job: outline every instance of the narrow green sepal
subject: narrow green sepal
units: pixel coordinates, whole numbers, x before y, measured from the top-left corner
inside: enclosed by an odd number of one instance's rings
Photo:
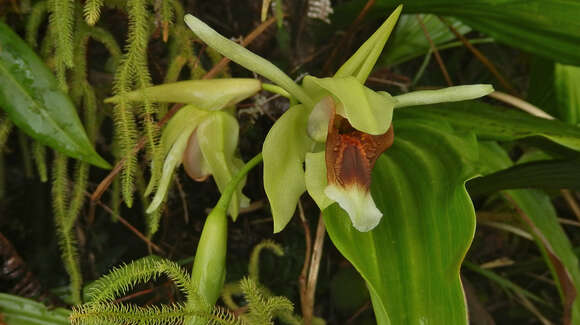
[[[261,83],[258,79],[238,78],[231,78],[227,79],[197,80],[182,81],[171,83],[140,89],[106,99],[105,103],[116,103],[120,101],[123,96],[126,100],[139,102],[147,100],[151,102],[176,103],[192,104],[202,109],[209,110],[219,110],[225,107],[239,102],[257,93],[261,88]]]
[[[379,28],[339,69],[335,74],[334,77],[340,77],[355,76],[360,83],[364,83],[370,73],[382,51],[389,37],[397,22],[402,10],[403,6],[399,5],[387,19]]]

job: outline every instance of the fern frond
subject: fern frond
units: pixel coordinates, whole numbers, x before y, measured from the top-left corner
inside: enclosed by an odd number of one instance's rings
[[[67,213],[67,222],[74,224],[77,219],[81,209],[85,201],[85,192],[87,187],[88,181],[90,164],[84,162],[78,161],[75,167],[74,182],[73,189],[72,189],[70,202]]]
[[[68,192],[67,185],[68,181],[67,172],[67,159],[63,154],[55,153],[55,159],[53,165],[53,185],[52,189],[53,203],[53,207],[58,238],[64,265],[68,275],[69,273],[72,298],[75,304],[81,304],[82,276],[78,256],[76,240],[74,233],[75,220],[71,220],[68,216],[67,211]]]
[[[259,282],[259,262],[260,254],[262,250],[266,249],[270,251],[274,254],[278,256],[283,256],[284,252],[281,246],[275,242],[271,240],[265,240],[255,246],[252,252],[249,263],[249,277],[254,281]]]
[[[87,0],[85,3],[83,10],[84,17],[87,24],[92,26],[93,25],[99,20],[101,11],[101,7],[103,6],[103,0]]]
[[[245,278],[240,281],[240,286],[245,295],[245,297],[248,302],[249,313],[246,315],[249,323],[259,325],[272,325],[274,324],[272,320],[279,312],[293,312],[293,305],[287,298],[278,296],[274,297],[268,297],[264,294],[263,289],[259,288],[257,283],[253,280],[249,278]]]
[[[138,283],[144,283],[158,278],[163,274],[173,281],[178,288],[183,291],[188,299],[195,299],[197,292],[190,282],[189,277],[176,263],[161,258],[156,256],[148,256],[117,268],[115,268],[108,274],[95,281],[91,286],[88,291],[91,303],[110,302],[120,295],[126,294],[130,290]]]
[[[96,325],[123,324],[155,325],[174,324],[183,324],[183,319],[192,314],[191,312],[186,312],[183,305],[178,304],[155,306],[147,306],[143,307],[130,304],[96,303],[90,303],[78,307],[74,307],[70,318],[71,324]]]
[[[149,14],[147,10],[147,0],[128,0],[127,5],[129,16],[129,29],[128,42],[125,54],[115,77],[114,94],[123,97],[124,93],[131,91],[131,86],[135,81],[139,87],[147,87],[150,83],[146,54],[149,34],[148,25]],[[131,107],[126,100],[122,99],[116,104],[114,118],[116,126],[117,139],[120,145],[121,156],[126,159],[121,177],[122,181],[122,192],[127,206],[131,207],[133,200],[133,192],[135,172],[137,167],[135,154],[133,148],[136,143],[137,132],[134,117]],[[144,120],[146,136],[148,140],[148,150],[151,157],[155,156],[158,139],[158,131],[154,122],[155,107],[147,102],[144,106]]]
[[[73,311],[70,316],[71,324],[96,325],[124,324],[133,325],[153,325],[176,324],[183,324],[186,319],[193,317],[201,318],[210,324],[221,325],[246,325],[243,321],[226,310],[216,307],[209,312],[201,310],[188,310],[181,304],[176,304],[156,306],[147,306],[143,307],[130,304],[91,303],[80,306],[73,307]]]
[[[155,10],[161,25],[162,30],[163,42],[167,42],[170,27],[173,23],[174,19],[174,6],[171,0],[164,1],[155,1]]]
[[[48,12],[48,8],[47,1],[40,1],[34,5],[30,13],[26,24],[26,28],[25,37],[27,42],[33,47],[37,47],[37,36],[39,28]]]
[[[0,120],[0,153],[3,151],[9,135],[13,127],[13,124],[9,118],[5,117]]]
[[[38,174],[40,179],[43,183],[47,182],[48,178],[47,174],[46,155],[46,146],[45,146],[37,141],[33,142],[33,158],[36,165]]]
[[[67,90],[68,89],[66,81],[66,68],[73,68],[73,40],[74,10],[75,4],[74,0],[50,0],[49,5],[50,14],[49,21],[50,29],[52,29],[55,37],[52,38],[55,45],[55,72],[60,85],[63,90]]]
[[[120,157],[126,159],[121,175],[121,192],[127,206],[131,207],[133,202],[134,176],[137,166],[136,156],[133,150],[136,143],[137,135],[137,128],[134,115],[132,110],[132,106],[122,95],[127,92],[127,87],[125,87],[125,79],[129,78],[130,71],[130,66],[122,63],[122,67],[118,68],[121,72],[117,74],[117,79],[114,93],[121,95],[121,99],[115,106],[113,112],[113,116],[115,127],[115,139],[118,143]]]
[[[116,66],[119,64],[122,54],[121,49],[117,42],[113,36],[110,32],[102,28],[94,26],[89,28],[89,34],[92,39],[103,44],[110,54],[114,61],[114,65]]]
[[[239,296],[243,294],[243,291],[242,291],[238,282],[235,282],[231,283],[226,283],[222,289],[221,296],[222,300],[224,303],[229,309],[236,310],[240,308],[240,306],[234,301],[233,296]]]

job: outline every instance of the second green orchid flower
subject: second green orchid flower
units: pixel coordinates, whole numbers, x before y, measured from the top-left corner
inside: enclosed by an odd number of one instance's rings
[[[199,38],[231,60],[269,79],[283,88],[295,99],[302,103],[289,108],[272,127],[263,145],[264,165],[264,186],[271,206],[274,222],[274,232],[280,232],[293,216],[300,196],[307,190],[322,211],[336,201],[348,214],[354,227],[360,231],[369,231],[378,225],[383,215],[389,213],[377,209],[370,193],[371,172],[376,160],[394,141],[391,123],[394,109],[399,107],[473,99],[489,94],[493,89],[491,85],[478,85],[451,87],[439,90],[414,92],[394,97],[383,91],[373,91],[364,85],[402,11],[400,5],[371,37],[341,67],[332,78],[305,77],[301,86],[268,61],[220,35],[198,19],[190,15],[185,16],[185,22]]]
[[[127,100],[136,101],[148,100],[154,102],[187,103],[171,119],[164,128],[161,139],[161,145],[164,151],[162,173],[158,182],[151,181],[146,190],[146,196],[155,190],[155,194],[146,212],[150,214],[159,209],[166,197],[174,171],[181,163],[189,177],[197,181],[202,181],[212,175],[220,191],[223,191],[232,178],[243,165],[243,161],[236,156],[239,132],[239,126],[235,117],[226,109],[258,92],[261,88],[261,82],[255,79],[218,79],[214,80],[202,80],[186,81],[150,87],[125,94]],[[241,191],[246,182],[241,182],[233,196],[228,212],[235,221],[239,208],[249,205],[249,200]],[[116,102],[119,97],[112,97],[107,102]]]

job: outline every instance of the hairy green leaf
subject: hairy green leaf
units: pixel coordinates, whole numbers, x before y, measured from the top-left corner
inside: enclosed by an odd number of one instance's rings
[[[480,139],[507,141],[537,136],[545,137],[552,141],[576,151],[580,151],[580,128],[560,121],[539,118],[517,110],[518,109],[494,106],[481,102],[470,101],[466,102],[448,103],[429,106],[396,110],[395,114],[402,118],[407,117],[421,117],[448,120],[455,128],[474,131]]]
[[[102,168],[110,168],[109,164],[94,151],[71,100],[59,88],[56,79],[32,49],[6,25],[0,22],[0,107],[4,109],[11,120],[20,128],[30,136],[42,143],[71,157],[82,160]]]
[[[379,225],[369,232],[358,232],[352,225],[346,213],[335,204],[326,209],[323,214],[329,235],[337,248],[355,267],[367,282],[378,324],[467,324],[467,312],[459,274],[460,266],[474,235],[475,217],[473,206],[464,186],[465,181],[475,173],[471,166],[477,158],[477,145],[473,134],[453,135],[452,129],[444,123],[418,119],[394,120],[395,138],[394,145],[379,158],[373,171],[371,191],[377,206],[384,215]]]

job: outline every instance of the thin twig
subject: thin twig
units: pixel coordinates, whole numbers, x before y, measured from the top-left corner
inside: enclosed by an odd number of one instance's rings
[[[580,207],[578,204],[571,191],[566,189],[561,189],[561,193],[564,199],[576,217],[580,220]]]
[[[437,48],[433,41],[420,16],[421,15],[417,15],[415,16],[418,21],[423,32],[430,45],[431,52],[434,54],[439,66],[446,81],[448,85],[449,86],[453,86],[453,83],[446,68]]]
[[[488,95],[488,96],[495,99],[511,105],[524,111],[530,114],[541,118],[548,119],[556,119],[547,113],[536,106],[530,103],[519,98],[503,92],[495,91]]]
[[[315,301],[315,297],[316,287],[321,259],[323,250],[323,245],[326,231],[323,217],[321,212],[319,219],[313,248],[312,252],[312,256],[309,268],[307,284],[306,301],[308,314],[303,315],[305,323],[305,325],[310,325],[312,320]]]
[[[187,201],[187,197],[185,192],[184,191],[178,176],[177,177],[177,173],[174,177],[175,182],[180,198],[182,202],[184,214],[184,221],[187,225],[189,222],[189,218]]]
[[[371,307],[371,303],[372,302],[368,301],[366,303],[356,310],[354,314],[346,321],[346,324],[352,324],[356,318],[358,318],[360,315]]]
[[[132,225],[125,219],[123,217],[116,213],[109,207],[100,200],[96,200],[95,203],[103,208],[107,212],[113,216],[138,237],[142,240],[148,245],[156,251],[161,254],[166,255],[165,251],[152,242],[136,228]],[[85,192],[85,196],[90,197],[90,193]]]
[[[276,17],[272,17],[262,23],[243,39],[240,45],[245,47],[251,43],[269,27],[276,21]],[[216,76],[231,60],[227,57],[223,57],[217,64],[213,66],[211,70],[205,75],[201,79],[210,79]]]
[[[518,95],[518,93],[514,87],[509,83],[497,69],[494,64],[469,42],[466,37],[461,34],[448,22],[442,17],[438,16],[441,21],[448,26],[449,30],[463,43],[465,47],[473,53],[475,57],[487,67],[489,71],[493,74],[503,87],[509,91],[512,95]]]
[[[309,311],[308,307],[307,298],[307,284],[308,270],[311,258],[312,248],[312,242],[310,228],[307,220],[306,220],[303,208],[301,203],[299,200],[298,205],[300,219],[304,229],[305,243],[306,246],[305,251],[305,255],[303,267],[299,277],[301,308],[305,324],[310,324],[312,317],[312,310]],[[308,318],[307,315],[311,315]],[[307,322],[307,318],[309,321]]]

